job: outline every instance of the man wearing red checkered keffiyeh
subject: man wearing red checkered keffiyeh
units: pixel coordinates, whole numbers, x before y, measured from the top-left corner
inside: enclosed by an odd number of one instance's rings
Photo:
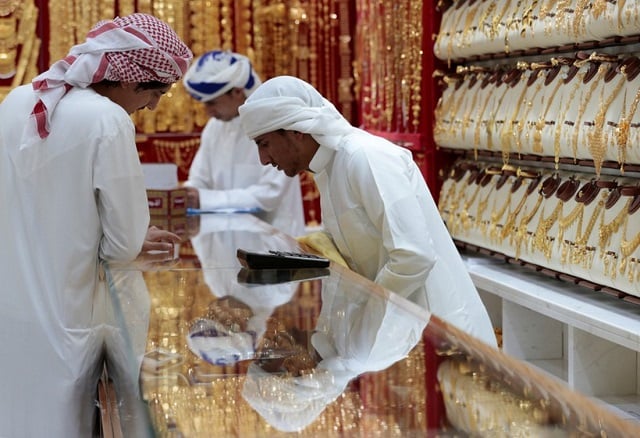
[[[42,139],[49,134],[50,119],[57,104],[71,86],[84,88],[104,80],[134,83],[159,82],[163,84],[172,84],[185,74],[192,57],[192,53],[167,24],[150,15],[139,13],[109,21],[101,21],[89,32],[84,43],[72,47],[68,55],[52,65],[50,69],[35,78],[32,82],[33,87],[40,99],[34,108],[32,115],[35,119],[38,134]]]
[[[193,55],[166,23],[146,14],[135,14],[98,23],[88,34],[85,42],[71,48],[69,54],[29,84],[14,88],[0,104],[0,274],[0,346],[0,436],[89,437],[95,430],[95,391],[105,347],[114,341],[108,335],[112,312],[118,320],[124,318],[122,312],[134,312],[144,328],[147,300],[144,288],[127,296],[127,305],[113,310],[100,270],[102,261],[128,262],[150,249],[173,258],[173,244],[181,239],[177,235],[151,227],[143,173],[136,146],[135,127],[129,114],[143,108],[154,109],[162,95],[185,73]],[[135,431],[125,430],[124,436],[145,436]]]

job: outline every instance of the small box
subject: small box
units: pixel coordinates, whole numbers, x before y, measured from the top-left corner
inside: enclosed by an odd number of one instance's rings
[[[147,189],[147,196],[150,215],[155,216],[177,216],[186,215],[187,195],[186,189],[182,188],[177,188],[173,189]]]

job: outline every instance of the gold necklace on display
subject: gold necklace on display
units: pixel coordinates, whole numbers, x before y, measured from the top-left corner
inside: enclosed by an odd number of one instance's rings
[[[593,82],[589,90],[583,95],[588,97],[582,100],[578,109],[577,116],[573,123],[573,133],[571,137],[571,148],[573,152],[573,157],[576,161],[578,153],[578,135],[580,131],[580,127],[582,124],[582,118],[588,103],[595,92],[595,89],[601,84],[598,84],[607,70],[603,64],[599,64],[596,76],[591,79]]]
[[[620,250],[619,273],[623,274],[627,273],[627,278],[630,282],[634,282],[637,279],[635,274],[637,270],[638,259],[630,256],[640,247],[640,231],[635,234],[631,239],[627,239],[627,228],[629,220],[627,215],[626,221],[624,221],[622,237],[620,245]]]
[[[576,235],[576,240],[571,250],[572,251],[570,261],[573,264],[578,265],[585,269],[591,269],[593,263],[595,252],[595,248],[586,246],[599,217],[601,218],[604,213],[604,208],[606,201],[607,194],[605,192],[601,197],[596,207],[592,213],[584,233],[581,232],[581,226],[582,222],[580,222],[580,226]]]
[[[605,117],[608,110],[613,101],[618,95],[623,86],[625,85],[627,80],[625,76],[621,75],[618,83],[602,105],[601,104],[594,119],[594,125],[591,130],[591,132],[587,134],[588,142],[588,148],[593,158],[596,175],[599,176],[604,159],[605,154],[608,141],[608,136],[605,136],[604,131],[604,127]],[[604,92],[604,86],[602,91]]]
[[[489,233],[490,240],[495,243],[497,242],[501,233],[501,226],[499,222],[502,218],[507,210],[507,208],[511,203],[512,194],[512,190],[505,184],[504,189],[508,191],[506,198],[502,205],[497,209],[497,198],[494,202],[494,205],[490,216]]]
[[[633,198],[630,198],[626,204],[610,222],[605,224],[603,215],[599,229],[599,247],[604,255],[605,248],[611,243],[611,239],[612,235],[618,231],[625,220],[628,216],[628,211],[631,204]]]
[[[560,216],[565,201],[559,200],[552,212],[548,217],[544,218],[544,206],[540,215],[540,219],[533,238],[533,248],[538,250],[543,253],[547,260],[551,259],[551,254],[553,239],[552,237],[548,236],[548,232]]]
[[[524,189],[525,192],[522,196],[516,208],[511,211],[507,217],[501,233],[500,238],[504,240],[507,236],[511,236],[510,242],[513,242],[513,235],[515,231],[514,225],[515,225],[517,217],[524,206],[525,205],[529,195],[533,191],[528,187]],[[529,184],[533,184],[540,175],[528,172],[518,169],[518,175],[524,178],[534,178]]]
[[[515,143],[515,149],[519,155],[521,151],[521,148],[522,118],[517,117],[520,113],[523,99],[528,89],[526,83],[528,79],[524,73],[520,73],[519,82],[524,83],[522,90],[517,98],[516,103],[509,119],[505,121],[500,133],[502,156],[508,158],[512,150],[512,139]],[[525,68],[520,64],[516,67],[519,69]]]
[[[531,239],[531,235],[528,231],[528,226],[542,204],[544,196],[539,192],[536,202],[529,212],[528,212],[521,218],[513,238],[513,246],[516,248],[515,253],[516,259],[520,259],[521,252],[523,245],[528,249],[529,247],[529,240]]]
[[[615,131],[616,143],[618,147],[618,161],[623,172],[624,168],[624,165],[626,161],[627,149],[627,145],[629,137],[629,133],[631,125],[631,121],[635,114],[640,103],[640,87],[636,93],[627,113],[625,112],[626,102],[623,105],[623,109],[621,113],[621,117],[618,123]]]

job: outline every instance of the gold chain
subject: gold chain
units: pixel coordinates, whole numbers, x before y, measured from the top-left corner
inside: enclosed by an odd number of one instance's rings
[[[528,231],[528,226],[542,204],[543,199],[543,195],[539,194],[536,201],[535,205],[531,209],[531,210],[522,217],[518,225],[517,230],[513,238],[513,243],[516,249],[515,253],[517,258],[520,258],[522,246],[524,243],[526,247],[529,248],[529,243],[530,235]]]
[[[571,143],[573,154],[574,159],[578,158],[577,157],[578,145],[578,134],[580,130],[581,121],[587,105],[590,100],[590,97],[595,94],[595,90],[600,84],[603,75],[606,74],[607,69],[605,68],[604,64],[600,64],[598,67],[597,77],[591,79],[593,82],[588,92],[584,94],[587,98],[582,100],[579,107],[576,119],[574,122],[573,129],[574,131],[571,139]]]
[[[572,264],[579,265],[585,269],[590,269],[592,265],[594,256],[595,248],[586,246],[597,221],[604,213],[604,207],[606,203],[607,194],[604,192],[596,207],[590,216],[590,218],[584,233],[581,232],[581,223],[578,230],[574,244],[571,249],[571,256],[570,260]]]
[[[616,141],[618,148],[618,161],[623,171],[626,160],[626,153],[630,127],[631,126],[631,122],[640,103],[640,87],[636,92],[634,99],[630,105],[628,113],[625,113],[625,109],[626,105],[623,105],[623,108],[620,119],[617,125],[615,132]]]
[[[604,255],[606,247],[610,244],[611,240],[611,236],[618,231],[623,222],[627,218],[628,214],[629,207],[634,197],[631,197],[611,222],[604,224],[604,216],[603,214],[599,231],[599,247]]]
[[[541,213],[539,222],[533,238],[533,247],[543,253],[548,260],[551,256],[552,244],[553,239],[547,235],[553,225],[561,215],[562,209],[564,204],[563,200],[559,200],[552,212],[546,219],[544,216],[544,206]]]
[[[594,120],[594,125],[587,137],[589,150],[594,160],[594,165],[597,177],[599,176],[604,159],[606,145],[608,138],[605,138],[604,131],[604,125],[606,113],[614,99],[617,97],[626,82],[626,77],[621,75],[619,82],[603,104],[599,108]],[[604,87],[602,91],[604,92]]]

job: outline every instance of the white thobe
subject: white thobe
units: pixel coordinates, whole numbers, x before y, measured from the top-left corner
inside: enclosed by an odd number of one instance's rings
[[[300,182],[299,177],[290,178],[272,167],[262,166],[255,142],[246,136],[240,126],[239,117],[225,123],[211,117],[201,135],[201,144],[193,160],[186,185],[199,188],[200,209],[237,208],[258,208],[264,212],[260,217],[278,229],[292,236],[304,235],[304,217]]]
[[[496,346],[496,339],[488,314],[442,219],[421,173],[410,152],[384,139],[355,128],[344,136],[335,150],[321,145],[310,164],[320,195],[323,226],[333,239],[336,246],[352,269],[389,290],[410,299],[444,320],[492,345]]]
[[[136,149],[134,125],[126,112],[118,105],[89,89],[72,88],[59,103],[51,121],[51,133],[46,139],[26,147],[22,137],[25,125],[37,100],[29,84],[13,90],[0,105],[0,258],[0,436],[90,437],[95,406],[96,377],[103,343],[101,326],[106,287],[100,279],[99,258],[126,260],[134,259],[141,249],[149,222],[149,215],[142,171]]]

